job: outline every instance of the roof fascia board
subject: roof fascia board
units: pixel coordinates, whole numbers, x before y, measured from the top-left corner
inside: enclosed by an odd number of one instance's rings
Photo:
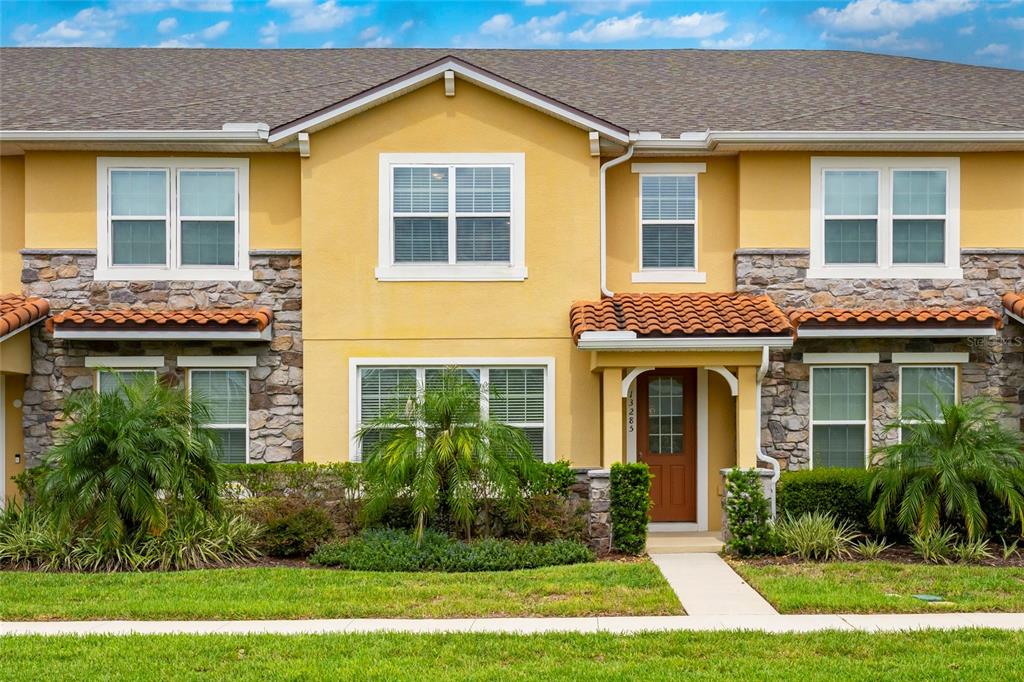
[[[54,338],[76,340],[225,340],[254,341],[269,340],[271,332],[269,325],[262,331],[252,330],[226,331],[213,330],[209,331],[197,330],[186,331],[144,330],[80,330],[55,328],[53,333]]]
[[[960,338],[990,336],[996,335],[997,331],[995,327],[983,327],[917,328],[908,328],[904,329],[894,328],[845,329],[841,328],[814,328],[808,329],[800,326],[797,330],[797,338],[834,338],[838,339],[849,338],[919,338],[923,337],[934,338]]]
[[[268,131],[264,130],[73,130],[45,130],[41,131],[25,130],[0,130],[0,142],[104,142],[108,141],[131,142],[232,143],[242,143],[263,142],[267,141]]]
[[[533,108],[540,110],[585,129],[596,131],[609,138],[625,144],[629,142],[629,134],[625,130],[539,95],[533,91],[498,78],[486,72],[454,59],[449,58],[403,77],[390,83],[339,103],[314,116],[302,119],[270,133],[268,140],[272,145],[287,140],[301,132],[311,132],[416,89],[429,82],[443,78],[446,71],[451,71],[475,84],[499,93]]]
[[[651,136],[641,136],[633,142],[638,151],[687,151],[714,150],[719,144],[740,145],[779,144],[844,144],[886,143],[1001,144],[1024,143],[1024,131],[1007,130],[991,131],[827,131],[765,131],[709,130],[702,133],[684,133],[677,138],[655,138]]]
[[[577,344],[579,350],[612,351],[638,351],[642,350],[657,351],[726,351],[759,349],[767,346],[777,348],[791,348],[794,340],[790,337],[691,337],[627,338],[620,332],[607,332],[607,337],[602,336],[606,332],[583,332]]]
[[[0,343],[2,343],[41,322],[47,318],[47,314],[24,325],[22,325],[8,332],[6,335],[0,336]]]

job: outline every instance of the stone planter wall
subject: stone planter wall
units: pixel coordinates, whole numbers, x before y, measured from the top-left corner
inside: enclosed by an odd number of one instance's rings
[[[588,529],[590,546],[597,554],[605,554],[611,551],[612,530],[610,516],[610,472],[606,469],[578,469],[576,473],[577,481],[571,492],[574,497],[589,502],[589,516]]]
[[[769,372],[762,385],[762,438],[765,451],[790,470],[809,467],[810,394],[809,367],[802,362],[804,352],[879,352],[880,363],[871,367],[872,395],[871,412],[874,447],[895,440],[895,433],[885,434],[885,427],[898,416],[898,366],[891,363],[892,352],[970,352],[970,362],[961,366],[961,394],[963,398],[985,395],[1008,405],[1007,425],[1024,429],[1024,326],[1009,320],[997,336],[962,339],[888,339],[810,340],[798,341],[792,350],[773,352]],[[930,306],[986,306],[1001,312],[1000,296],[1007,291],[1019,290],[1024,278],[1024,250],[963,250],[964,280],[805,280],[810,254],[805,250],[741,250],[736,253],[737,290],[744,293],[767,294],[784,310],[802,307],[863,307],[886,308]]]
[[[153,310],[222,307],[270,307],[274,313],[272,339],[268,342],[190,341],[72,341],[55,339],[42,323],[32,328],[32,374],[28,377],[24,400],[25,453],[29,467],[38,464],[42,454],[52,445],[54,428],[60,424],[63,399],[73,391],[92,388],[95,371],[85,367],[85,356],[164,355],[165,368],[157,371],[172,383],[184,382],[184,370],[176,367],[178,355],[257,355],[257,366],[250,371],[250,462],[302,460],[303,414],[301,304],[301,256],[296,253],[255,252],[250,256],[255,280],[246,282],[173,281],[94,281],[95,251],[23,251],[23,293],[48,299],[53,314],[67,309],[124,308]]]

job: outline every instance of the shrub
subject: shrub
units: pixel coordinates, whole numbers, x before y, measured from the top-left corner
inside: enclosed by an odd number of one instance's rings
[[[984,539],[978,539],[976,540],[964,540],[953,545],[951,554],[961,563],[976,563],[984,560],[994,558],[989,549],[988,541]]]
[[[258,544],[263,553],[269,556],[287,558],[308,556],[320,544],[336,536],[335,524],[322,504],[308,502],[296,497],[261,497],[243,501],[239,506],[240,512],[261,527]]]
[[[532,495],[549,495],[568,496],[572,487],[576,482],[576,473],[567,461],[557,461],[559,462],[538,464],[534,478],[530,485],[530,491]]]
[[[431,571],[464,572],[510,570],[589,562],[594,560],[594,555],[588,547],[579,542],[560,540],[547,543],[519,543],[508,540],[486,539],[463,542],[428,529],[418,543],[414,533],[388,529],[366,530],[358,536],[345,541],[324,544],[309,558],[312,563],[355,570],[380,571]]]
[[[863,559],[874,560],[880,558],[882,554],[893,546],[893,544],[886,542],[884,538],[868,538],[854,545],[854,552]]]
[[[956,533],[950,529],[940,529],[940,530],[910,535],[910,541],[915,553],[926,561],[936,563],[947,563],[953,552],[953,546],[956,540]]]
[[[778,523],[776,530],[786,552],[807,561],[828,561],[850,556],[850,549],[858,535],[849,522],[845,521],[838,522],[831,514],[823,512],[804,513],[797,517],[788,516]]]
[[[779,553],[778,540],[771,525],[769,504],[763,493],[757,470],[732,469],[727,475],[725,485],[726,498],[725,502],[729,536],[728,542],[726,546],[729,552],[742,556]]]
[[[790,516],[794,518],[807,513],[822,512],[831,514],[839,523],[845,521],[861,532],[869,530],[868,518],[871,510],[868,495],[868,487],[871,477],[871,471],[858,469],[820,468],[811,470],[783,472],[777,485],[777,512],[780,517]]]
[[[645,552],[651,500],[650,495],[651,475],[647,465],[642,463],[623,464],[617,463],[612,465],[610,473],[610,516],[612,527],[612,545],[614,549],[627,554],[638,555]]]
[[[495,505],[485,517],[481,518],[479,533],[485,536],[504,537],[532,542],[547,542],[560,539],[567,539],[583,541],[587,538],[587,528],[589,505],[587,501],[573,499],[555,494],[544,494],[527,497],[525,516],[516,516],[508,513],[504,505]]]

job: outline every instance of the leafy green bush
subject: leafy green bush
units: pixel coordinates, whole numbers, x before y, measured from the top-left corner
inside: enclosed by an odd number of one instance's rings
[[[556,462],[539,464],[534,475],[534,479],[530,484],[530,495],[551,495],[568,496],[571,488],[576,482],[576,474],[569,463],[565,460]]]
[[[910,535],[910,541],[915,553],[927,562],[940,563],[948,563],[949,559],[953,553],[953,548],[957,537],[955,532],[948,528]]]
[[[820,468],[812,470],[783,472],[777,484],[777,512],[780,517],[791,516],[795,518],[806,513],[822,512],[831,514],[838,522],[847,522],[861,532],[869,530],[868,518],[871,510],[868,494],[868,488],[872,472],[860,469]]]
[[[481,520],[481,525],[487,524],[490,528],[481,528],[478,532],[485,536],[502,537],[533,542],[546,542],[562,539],[585,541],[587,535],[588,523],[589,502],[571,498],[557,494],[535,494],[525,500],[526,509],[524,515],[509,514],[505,505],[497,504]]]
[[[336,536],[336,527],[324,504],[306,501],[297,497],[281,497],[271,496],[246,499],[237,504],[239,511],[262,528],[258,543],[262,552],[269,556],[286,558],[305,557],[314,551],[316,547]]]
[[[725,503],[729,537],[726,547],[729,552],[741,556],[749,556],[780,553],[781,549],[778,539],[771,524],[770,507],[761,487],[760,477],[756,470],[734,468],[726,475],[725,488],[726,498]]]
[[[487,539],[465,542],[456,540],[444,534],[427,530],[419,543],[414,533],[386,529],[366,530],[358,536],[343,542],[328,543],[320,546],[310,559],[313,564],[358,570],[377,571],[429,571],[466,572],[511,570],[594,561],[594,555],[588,547],[579,542],[560,540],[547,543],[521,543],[499,539]]]
[[[836,521],[835,517],[825,512],[810,512],[796,517],[787,516],[776,525],[776,531],[786,552],[806,561],[828,561],[850,556],[850,550],[854,541],[859,535],[848,521]]]
[[[875,560],[880,558],[884,552],[893,547],[893,544],[886,541],[885,538],[867,538],[854,545],[854,552],[861,558],[869,560]]]
[[[977,563],[994,557],[989,548],[989,544],[987,540],[983,539],[977,539],[975,540],[964,540],[953,545],[952,550],[952,554],[960,563]]]
[[[610,473],[610,515],[612,527],[612,545],[614,549],[627,554],[639,555],[645,551],[651,503],[650,490],[652,476],[646,464],[640,463],[623,464],[617,463],[612,465]]]

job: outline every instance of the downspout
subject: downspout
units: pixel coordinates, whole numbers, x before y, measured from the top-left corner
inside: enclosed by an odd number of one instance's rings
[[[756,376],[755,388],[756,392],[755,400],[757,420],[758,420],[755,439],[757,459],[769,465],[773,471],[771,482],[771,515],[774,520],[776,516],[776,486],[781,474],[780,466],[778,460],[767,455],[762,449],[762,431],[760,423],[761,417],[761,384],[769,369],[769,348],[766,344],[762,349],[762,361]]]
[[[607,288],[607,245],[606,171],[610,168],[629,160],[634,154],[634,144],[630,143],[627,147],[626,153],[601,165],[600,170],[600,267],[600,286],[602,295],[610,298],[614,294]]]

